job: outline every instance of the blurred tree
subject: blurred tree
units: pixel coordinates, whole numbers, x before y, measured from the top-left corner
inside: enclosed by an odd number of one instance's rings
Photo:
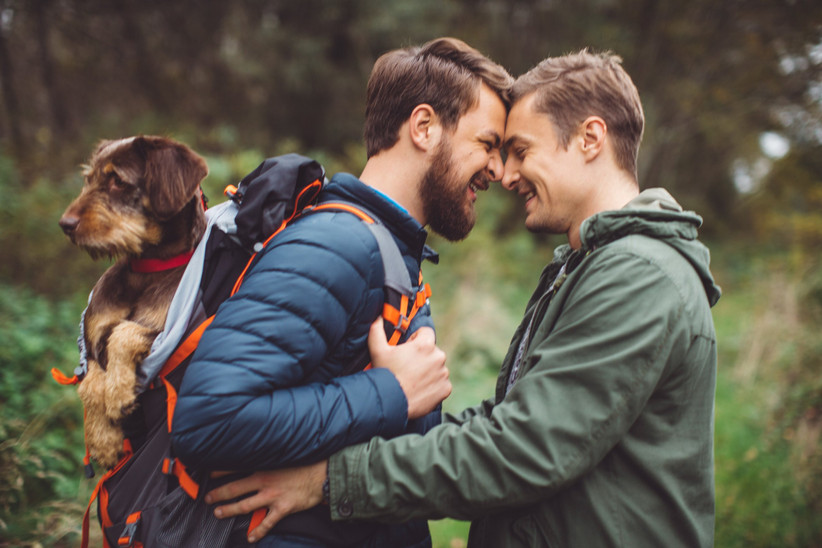
[[[747,220],[731,216],[738,195],[731,172],[734,160],[759,154],[758,139],[763,130],[784,129],[785,111],[800,112],[792,118],[801,120],[809,107],[808,90],[819,86],[822,60],[818,45],[822,38],[822,3],[807,1],[778,0],[770,2],[692,0],[688,2],[648,0],[590,0],[582,3],[557,0],[484,0],[478,3],[462,0],[460,33],[518,74],[544,57],[590,47],[595,50],[611,50],[621,55],[640,92],[646,114],[646,133],[640,153],[640,183],[644,186],[666,186],[687,206],[706,216],[706,230],[715,234]],[[796,59],[794,71],[785,72],[785,60]],[[819,108],[819,92],[814,101]]]
[[[791,153],[775,162],[757,189],[746,202],[746,211],[754,220],[759,240],[772,242],[795,253],[800,261],[806,258],[814,262],[818,259],[822,250],[822,176],[822,144],[795,145]]]
[[[620,53],[640,90],[649,123],[640,163],[641,183],[670,187],[687,206],[700,210],[714,232],[745,220],[730,216],[738,196],[731,169],[737,159],[758,155],[758,135],[767,130],[782,130],[793,140],[802,139],[803,118],[819,106],[822,4],[808,0],[775,0],[768,2],[694,0],[690,2],[647,0],[443,0],[355,0],[325,1],[247,0],[242,2],[59,0],[0,0],[0,72],[4,108],[0,117],[0,146],[14,151],[25,180],[45,170],[62,174],[83,158],[93,140],[138,132],[181,133],[196,146],[215,152],[251,147],[273,151],[285,139],[302,149],[343,153],[360,140],[365,81],[375,58],[386,50],[447,34],[461,36],[518,75],[544,57],[586,47]],[[79,135],[66,147],[66,135]]]

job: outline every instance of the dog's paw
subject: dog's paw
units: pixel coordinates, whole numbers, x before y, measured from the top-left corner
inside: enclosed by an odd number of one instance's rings
[[[105,375],[96,360],[88,359],[88,371],[86,375],[78,385],[77,390],[78,394],[86,409],[98,409],[102,411],[105,404],[106,395],[105,384]]]
[[[113,422],[121,421],[137,408],[137,400],[136,396],[132,391],[130,394],[120,392],[106,398],[105,411],[106,416]]]
[[[85,431],[86,443],[91,457],[102,466],[106,468],[113,468],[123,456],[124,435],[120,425],[110,420],[100,412],[90,417],[87,413],[85,424]]]

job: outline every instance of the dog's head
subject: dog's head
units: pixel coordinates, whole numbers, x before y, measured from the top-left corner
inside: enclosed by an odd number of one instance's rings
[[[164,137],[139,136],[125,139],[101,142],[84,168],[85,184],[80,194],[68,207],[58,223],[73,243],[84,249],[93,257],[139,256],[147,246],[159,244],[163,238],[163,225],[177,214],[199,194],[199,184],[208,172],[205,160],[183,144]]]

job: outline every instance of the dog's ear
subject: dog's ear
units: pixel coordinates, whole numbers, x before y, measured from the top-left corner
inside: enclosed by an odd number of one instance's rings
[[[201,181],[208,173],[207,165],[204,159],[182,143],[161,137],[148,137],[142,136],[135,139],[134,145],[145,159],[145,188],[152,210],[159,219],[164,220],[173,216],[181,210],[194,196]]]

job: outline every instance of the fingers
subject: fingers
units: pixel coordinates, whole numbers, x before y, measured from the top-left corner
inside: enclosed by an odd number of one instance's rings
[[[260,486],[260,482],[256,474],[252,474],[251,476],[227,483],[207,493],[205,497],[205,503],[210,504],[227,500],[258,491]]]
[[[429,345],[433,347],[436,343],[436,337],[435,332],[432,328],[424,326],[420,328],[416,331],[409,337],[409,341],[415,341],[422,344],[424,347]]]
[[[368,340],[368,348],[373,361],[375,355],[379,356],[382,353],[389,347],[385,332],[383,325],[383,321],[382,317],[378,317],[371,325]]]
[[[219,519],[240,515],[248,514],[260,508],[267,507],[265,495],[258,494],[233,503],[219,506],[214,509],[214,515]]]
[[[256,528],[251,531],[248,537],[248,542],[253,543],[264,537],[285,515],[278,513],[277,507],[272,506],[263,520]]]

